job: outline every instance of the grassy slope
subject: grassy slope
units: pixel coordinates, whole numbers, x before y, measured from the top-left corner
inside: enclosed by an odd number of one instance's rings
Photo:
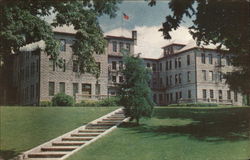
[[[0,151],[1,149],[0,156],[10,157],[15,155],[22,151],[25,151],[69,131],[112,111],[117,108],[111,107],[60,107],[0,107]]]
[[[94,143],[69,158],[71,160],[77,160],[81,159],[88,160],[141,160],[141,159],[146,160],[245,160],[250,158],[250,139],[249,135],[250,127],[250,108],[157,108],[152,119],[146,119],[142,120],[142,125],[138,127],[134,127],[122,126],[110,134]]]

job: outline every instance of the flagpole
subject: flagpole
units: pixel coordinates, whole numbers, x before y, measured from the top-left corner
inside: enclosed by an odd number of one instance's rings
[[[124,21],[123,14],[122,12],[121,19],[121,36],[123,36],[123,23]]]

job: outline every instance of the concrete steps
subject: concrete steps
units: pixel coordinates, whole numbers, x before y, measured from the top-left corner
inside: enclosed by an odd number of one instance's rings
[[[129,120],[123,115],[123,111],[122,109],[118,109],[118,110],[112,112],[87,124],[56,138],[39,146],[32,149],[26,152],[19,156],[19,160],[50,160],[48,159],[55,160],[61,160],[65,159],[82,148],[92,143],[103,136],[110,132],[123,122]]]

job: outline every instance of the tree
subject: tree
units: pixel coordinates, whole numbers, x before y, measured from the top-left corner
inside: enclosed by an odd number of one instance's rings
[[[125,78],[125,82],[120,86],[121,105],[124,106],[125,115],[132,118],[131,119],[131,120],[135,119],[137,124],[139,124],[139,119],[142,117],[150,117],[153,111],[153,108],[154,104],[152,100],[151,90],[149,86],[149,82],[151,77],[150,72],[151,71],[147,69],[143,63],[143,60],[138,57],[131,55],[124,55],[123,62],[124,60],[125,68],[122,72]]]
[[[49,57],[55,61],[57,65],[62,66],[62,61],[59,57],[59,52],[60,42],[55,39],[52,27],[56,27],[66,25],[73,25],[76,32],[75,37],[76,41],[72,46],[73,53],[77,56],[81,74],[86,72],[94,74],[97,78],[99,75],[99,70],[97,65],[93,56],[94,53],[99,54],[104,53],[106,44],[102,31],[98,22],[97,17],[101,15],[106,14],[113,18],[116,14],[118,0],[65,0],[61,1],[29,0],[1,0],[0,4],[0,77],[6,77],[4,78],[0,78],[0,96],[3,97],[3,90],[7,91],[8,97],[12,99],[10,96],[15,95],[10,92],[15,92],[15,89],[12,91],[9,79],[11,79],[12,72],[11,68],[12,68],[13,53],[18,55],[20,47],[33,42],[44,40],[46,45],[45,51]],[[52,15],[56,16],[52,24],[50,24],[44,20],[44,17]]]
[[[250,20],[249,22],[250,14],[250,0],[171,0],[169,3],[169,7],[174,14],[166,16],[166,22],[164,22],[160,31],[162,31],[165,39],[171,39],[169,32],[177,29],[180,25],[182,21],[184,16],[194,19],[192,24],[189,27],[191,35],[192,33],[193,38],[197,40],[198,45],[202,42],[215,44],[219,44],[218,49],[223,45],[228,48],[229,52],[226,53],[233,54],[231,59],[232,63],[238,69],[233,72],[226,75],[226,79],[232,90],[240,91],[244,94],[250,94],[250,48]],[[152,6],[156,4],[156,0],[151,0],[149,4]],[[197,6],[196,8],[193,6]]]
[[[46,52],[59,66],[61,61],[59,57],[59,41],[55,40],[53,35],[52,26],[54,27],[66,25],[73,25],[75,30],[77,31],[75,36],[76,40],[72,47],[74,54],[78,56],[78,61],[81,73],[87,72],[97,74],[98,68],[93,57],[93,53],[99,54],[104,53],[106,44],[103,34],[98,22],[97,17],[104,14],[111,15],[109,16],[114,18],[117,7],[118,0],[75,0],[53,1],[22,0],[4,0],[0,2],[0,56],[4,64],[6,64],[11,53],[18,53],[20,47],[32,42],[35,42],[40,40],[44,40],[46,44]],[[47,23],[43,17],[55,14],[55,18],[52,24]]]

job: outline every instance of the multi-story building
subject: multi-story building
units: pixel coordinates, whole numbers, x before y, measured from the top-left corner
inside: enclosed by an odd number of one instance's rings
[[[73,53],[71,47],[74,41],[74,33],[67,33],[59,31],[55,31],[55,38],[61,41],[61,52],[60,57],[63,59],[64,63],[62,68],[57,67],[47,54],[44,51],[45,45],[43,41],[38,42],[22,47],[20,53],[15,58],[14,85],[17,91],[17,103],[23,105],[36,105],[43,101],[48,101],[56,94],[62,92],[74,97],[77,102],[86,99],[98,99],[117,94],[117,84],[121,83],[125,80],[121,72],[123,65],[122,54],[134,54],[134,48],[137,40],[136,31],[132,31],[132,38],[127,37],[107,36],[105,38],[108,43],[105,53],[100,55],[93,55],[100,68],[100,76],[97,80],[95,76],[88,74],[80,74],[77,59]],[[218,103],[240,105],[242,104],[242,96],[238,93],[230,91],[223,78],[223,73],[232,71],[233,67],[230,64],[228,58],[224,57],[214,49],[208,48],[200,48],[195,45],[173,44],[175,43],[163,47],[163,56],[158,59],[154,59],[144,58],[145,66],[152,68],[152,79],[150,85],[152,89],[154,101],[159,105],[165,105],[175,103],[187,102]]]

